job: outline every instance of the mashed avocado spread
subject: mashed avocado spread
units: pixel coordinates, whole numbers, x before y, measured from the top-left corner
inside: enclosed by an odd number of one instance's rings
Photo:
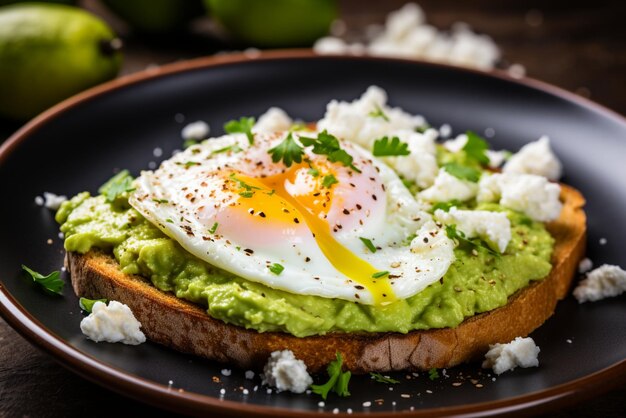
[[[467,317],[502,306],[507,303],[508,297],[534,280],[547,276],[552,268],[550,262],[554,241],[541,223],[531,221],[525,216],[492,203],[479,204],[475,209],[506,212],[511,224],[512,237],[505,252],[497,256],[490,252],[458,246],[455,250],[456,259],[443,278],[412,297],[383,306],[365,305],[343,300],[293,294],[252,282],[210,265],[190,254],[129,206],[124,193],[113,200],[101,195],[94,197],[84,191],[65,203],[57,213],[57,219],[65,236],[65,250],[84,253],[94,248],[112,252],[124,273],[140,275],[150,279],[159,290],[172,292],[178,297],[205,306],[209,315],[229,323],[263,332],[274,331],[286,332],[299,337],[334,332],[395,332],[406,333],[413,330],[456,326]]]

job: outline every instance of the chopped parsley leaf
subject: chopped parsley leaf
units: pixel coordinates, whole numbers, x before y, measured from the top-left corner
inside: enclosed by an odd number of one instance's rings
[[[322,185],[327,188],[329,188],[334,184],[338,183],[338,181],[334,175],[332,174],[331,174],[324,176],[324,177],[322,181]]]
[[[285,267],[278,263],[274,263],[268,267],[269,270],[276,275],[279,275],[284,271]]]
[[[282,160],[286,167],[290,167],[293,162],[299,163],[302,162],[302,156],[304,153],[303,149],[294,139],[290,131],[286,138],[279,144],[267,151],[272,157],[272,161],[276,163]]]
[[[481,240],[477,239],[468,239],[463,231],[457,230],[455,223],[451,225],[445,225],[446,235],[451,239],[456,240],[460,243],[466,244],[474,249],[482,249],[495,256],[500,258],[500,254],[492,249],[485,243]]]
[[[411,154],[408,148],[408,144],[400,141],[399,137],[395,136],[391,140],[386,136],[375,141],[373,147],[373,156],[405,156]]]
[[[245,198],[250,198],[254,196],[254,192],[252,191],[243,191],[238,193],[239,195]]]
[[[447,163],[442,166],[448,173],[462,180],[466,180],[472,182],[478,182],[481,176],[481,172],[474,168],[458,164],[459,163]]]
[[[300,137],[300,142],[306,147],[313,146],[313,153],[319,155],[326,155],[330,162],[338,162],[345,166],[351,168],[358,173],[362,172],[357,167],[353,165],[353,157],[340,147],[339,141],[336,137],[324,130],[323,132],[317,134],[317,138],[304,137]]]
[[[336,355],[336,359],[329,363],[327,367],[327,371],[329,379],[324,385],[311,385],[312,392],[318,394],[326,401],[328,394],[332,391],[342,397],[351,396],[348,387],[349,381],[351,377],[351,371],[342,372],[342,366],[343,362],[341,354],[337,351]]]
[[[453,207],[458,207],[463,203],[458,200],[454,199],[446,202],[438,202],[434,204],[432,208],[432,212],[434,212],[439,209],[444,210],[442,211],[448,212]]]
[[[239,144],[232,144],[234,145],[227,146],[213,151],[211,154],[215,154],[228,152],[232,152],[236,153],[244,151],[237,145]]]
[[[375,278],[380,278],[389,275],[389,271],[380,271],[375,273],[370,277]]]
[[[429,379],[433,381],[439,378],[440,377],[437,369],[435,368],[431,368],[429,371]]]
[[[251,197],[255,194],[253,190],[260,190],[260,188],[255,186],[252,186],[237,178],[235,173],[231,173],[229,177],[232,180],[237,183],[240,187],[244,189],[245,191],[239,193],[239,196],[240,195],[247,198]]]
[[[135,190],[132,186],[133,178],[130,174],[128,170],[122,170],[110,179],[99,188],[98,192],[105,196],[106,201],[110,203],[114,202],[119,196],[126,192],[131,192]]]
[[[466,143],[463,148],[467,156],[477,161],[483,165],[487,165],[490,161],[485,152],[489,149],[489,145],[486,140],[481,137],[477,134],[471,131],[467,131],[466,135],[468,139]]]
[[[372,111],[367,115],[374,118],[381,118],[387,122],[391,122],[390,121],[389,117],[385,114],[382,108],[377,104],[375,106],[375,110]]]
[[[199,143],[199,141],[194,139],[186,139],[183,143],[183,148],[188,148]]]
[[[24,265],[22,265],[22,269],[28,273],[32,277],[33,281],[42,286],[47,291],[55,294],[62,295],[62,290],[64,286],[65,282],[60,278],[60,271],[54,271],[49,274],[45,276],[31,269]]]
[[[308,174],[309,174],[313,177],[318,177],[320,173],[319,174],[319,170],[313,167],[311,167],[310,169],[309,167]]]
[[[383,383],[396,384],[400,383],[400,381],[381,374],[376,372],[371,372],[369,373],[371,377],[371,378],[377,382]]]
[[[415,128],[415,132],[422,133],[427,132],[425,131],[429,129],[432,127],[428,124],[426,123],[423,125]]]
[[[214,234],[216,231],[219,225],[218,222],[215,222],[209,230],[209,233]]]
[[[88,313],[92,313],[93,305],[97,302],[102,302],[106,304],[108,303],[108,299],[89,299],[81,297],[79,300],[79,306],[80,308]]]
[[[254,136],[252,132],[252,129],[255,123],[255,117],[242,117],[238,120],[232,120],[224,124],[224,131],[229,134],[238,133],[245,133],[251,146],[254,142]]]
[[[377,250],[370,239],[359,237],[359,238],[368,249],[373,253],[375,253]]]

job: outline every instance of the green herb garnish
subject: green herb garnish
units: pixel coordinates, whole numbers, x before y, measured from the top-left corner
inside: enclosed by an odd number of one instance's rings
[[[224,124],[223,128],[225,132],[230,134],[237,133],[245,133],[251,146],[254,142],[254,136],[252,132],[252,129],[255,123],[255,117],[242,117],[238,120],[232,120]]]
[[[227,146],[213,151],[211,154],[215,154],[228,152],[230,151],[236,153],[243,151],[238,145],[239,144],[232,144],[234,145]]]
[[[320,173],[319,174],[319,170],[313,167],[310,167],[308,171],[308,175],[309,174],[313,177],[318,177]]]
[[[165,199],[155,199],[157,198],[151,200],[156,203],[166,204],[169,203],[169,200]]]
[[[374,142],[373,149],[373,156],[405,156],[410,154],[407,143],[401,142],[399,138],[395,136],[390,140],[386,135],[385,137],[378,139]]]
[[[359,237],[359,238],[368,249],[373,253],[375,253],[377,250],[370,239]]]
[[[268,267],[269,270],[276,275],[280,275],[284,270],[285,268],[281,264],[275,263]]]
[[[389,117],[385,114],[381,107],[377,104],[375,106],[375,110],[372,111],[367,115],[374,118],[381,118],[387,122],[391,122],[390,121]]]
[[[302,156],[304,153],[303,149],[294,139],[291,133],[291,131],[282,142],[268,151],[272,157],[272,161],[276,163],[282,160],[286,167],[290,167],[293,162],[300,163],[302,160]]]
[[[423,125],[415,128],[415,132],[422,133],[423,133],[427,130],[431,128],[431,126],[427,123]]]
[[[495,256],[500,258],[500,254],[492,249],[486,244],[482,241],[478,239],[468,239],[464,233],[456,228],[456,225],[452,224],[453,225],[446,225],[445,227],[448,238],[452,239],[476,249],[482,249]]]
[[[216,231],[219,225],[218,222],[215,222],[209,230],[209,233],[214,234]]]
[[[254,190],[260,190],[260,188],[255,186],[252,186],[237,178],[235,173],[231,173],[229,177],[232,180],[237,183],[240,187],[244,189],[244,191],[240,192],[239,191],[239,195],[245,198],[251,198],[254,194]]]
[[[132,186],[133,178],[130,174],[128,170],[122,170],[106,182],[99,188],[98,192],[105,196],[106,201],[110,203],[114,202],[117,198],[119,196],[126,192],[131,192],[135,190]]]
[[[372,273],[372,278],[380,278],[389,275],[389,271],[380,271],[373,274]]]
[[[49,274],[45,276],[31,269],[24,265],[21,265],[22,269],[28,273],[32,277],[33,281],[40,285],[46,290],[50,292],[55,294],[62,295],[62,291],[65,283],[60,277],[60,271],[54,271]]]
[[[477,134],[471,131],[466,131],[467,141],[463,148],[467,156],[475,160],[481,164],[485,165],[489,164],[489,159],[485,152],[490,148],[488,142]]]
[[[435,368],[431,368],[429,371],[429,379],[433,381],[439,378],[440,377],[437,369]]]
[[[442,211],[448,212],[453,207],[458,207],[463,203],[458,200],[454,199],[446,202],[438,202],[434,204],[432,208],[432,212],[434,212],[439,209],[444,210]]]
[[[93,308],[93,305],[97,302],[102,302],[106,304],[108,303],[108,299],[94,299],[94,300],[81,297],[79,300],[79,307],[83,310],[89,313],[91,313]]]
[[[329,363],[327,367],[327,371],[329,379],[324,385],[311,385],[312,392],[321,396],[325,401],[330,391],[333,391],[340,396],[344,397],[351,396],[348,387],[349,381],[351,377],[351,371],[342,372],[342,366],[343,362],[341,354],[337,351],[336,355],[336,359]]]
[[[383,383],[396,384],[400,383],[400,381],[381,374],[376,372],[371,372],[369,373],[373,380],[377,382]]]
[[[327,188],[329,188],[334,184],[338,183],[338,181],[334,175],[330,174],[331,175],[325,175],[322,181],[322,185]]]
[[[306,147],[313,146],[312,153],[319,155],[326,155],[330,162],[338,162],[347,167],[351,168],[355,171],[360,173],[361,171],[353,165],[353,157],[340,147],[339,141],[336,137],[324,130],[324,131],[318,134],[317,138],[301,137],[299,138],[301,143]]]
[[[478,182],[480,178],[481,174],[480,170],[470,167],[458,164],[459,163],[447,163],[442,166],[448,173],[462,180],[466,180],[472,182]]]

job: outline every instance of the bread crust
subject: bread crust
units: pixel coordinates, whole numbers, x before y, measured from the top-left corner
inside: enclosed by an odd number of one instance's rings
[[[552,271],[545,279],[533,283],[511,296],[505,306],[469,318],[454,328],[419,330],[403,334],[390,332],[365,334],[337,333],[299,338],[286,333],[270,332],[263,333],[228,324],[210,317],[204,308],[157,289],[144,278],[123,274],[113,256],[94,250],[84,254],[67,252],[66,263],[75,293],[79,296],[90,298],[106,298],[127,304],[142,324],[142,330],[150,340],[178,350],[246,368],[260,370],[272,351],[287,349],[292,350],[296,357],[304,361],[311,372],[321,371],[340,351],[343,355],[345,367],[354,373],[383,372],[395,370],[427,370],[431,368],[446,368],[481,357],[487,351],[490,344],[508,342],[518,336],[526,336],[553,314],[557,301],[566,296],[579,261],[584,254],[586,239],[586,217],[583,210],[584,198],[576,189],[562,185],[561,199],[565,205],[558,220],[547,224],[547,228],[556,241],[554,250]]]

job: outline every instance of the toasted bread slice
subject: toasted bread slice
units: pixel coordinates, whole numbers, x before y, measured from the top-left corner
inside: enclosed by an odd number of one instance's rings
[[[112,255],[93,250],[85,254],[71,253],[66,254],[66,262],[76,294],[88,298],[106,298],[127,304],[141,323],[143,331],[149,339],[180,351],[245,368],[261,369],[272,351],[291,349],[296,357],[304,361],[311,372],[321,371],[334,358],[337,351],[342,353],[346,367],[354,373],[381,372],[396,370],[424,370],[450,367],[482,356],[488,349],[489,344],[508,342],[518,336],[526,336],[553,314],[557,302],[567,294],[578,263],[585,251],[586,233],[586,217],[583,210],[584,198],[577,190],[563,185],[561,195],[564,206],[559,219],[546,226],[556,240],[553,256],[553,267],[549,276],[526,287],[510,297],[506,306],[468,318],[457,327],[405,333],[330,333],[326,335],[300,338],[285,333],[269,332],[263,333],[228,324],[210,317],[202,307],[156,289],[145,278],[123,274]]]

